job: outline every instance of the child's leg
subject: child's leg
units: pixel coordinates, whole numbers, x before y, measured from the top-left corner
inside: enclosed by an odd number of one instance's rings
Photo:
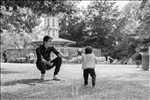
[[[137,67],[135,68],[139,68],[140,66],[140,61],[138,59],[136,62]]]
[[[95,69],[90,69],[90,75],[92,78],[92,85],[94,88],[96,79]]]
[[[84,81],[84,85],[88,85],[88,69],[84,69],[83,72]]]

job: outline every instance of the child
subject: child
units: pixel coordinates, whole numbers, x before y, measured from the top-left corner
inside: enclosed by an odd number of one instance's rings
[[[88,84],[88,76],[90,75],[92,78],[92,87],[95,87],[96,80],[95,67],[96,56],[93,54],[92,50],[93,49],[89,46],[85,48],[85,53],[82,52],[82,54],[77,53],[79,54],[77,55],[81,55],[81,59],[83,72],[84,82],[84,86],[87,86]]]
[[[113,63],[114,59],[113,61],[113,57],[112,59],[109,55],[108,58],[110,64]]]
[[[140,52],[140,49],[136,49],[136,52],[132,57],[134,60],[137,66],[136,68],[140,68],[140,66],[142,62],[142,56]]]
[[[141,63],[142,59],[142,55],[139,53],[138,52],[135,58],[135,61],[138,69],[139,68],[140,68]]]
[[[7,61],[7,53],[6,49],[3,53],[4,63],[8,62]]]

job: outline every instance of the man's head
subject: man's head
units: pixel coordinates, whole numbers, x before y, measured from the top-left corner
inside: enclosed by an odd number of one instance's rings
[[[91,54],[92,52],[92,48],[93,47],[89,46],[85,48],[85,54]]]
[[[50,36],[46,35],[45,37],[44,35],[43,41],[43,45],[44,43],[45,47],[48,47],[50,44],[52,40],[52,38]]]

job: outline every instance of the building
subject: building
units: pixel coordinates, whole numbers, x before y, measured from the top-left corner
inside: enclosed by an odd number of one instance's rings
[[[54,38],[55,39],[59,38],[59,28],[60,30],[59,24],[59,20],[57,16],[47,16],[49,17],[46,16],[44,20],[44,27],[46,27],[47,28],[45,33],[50,36]]]

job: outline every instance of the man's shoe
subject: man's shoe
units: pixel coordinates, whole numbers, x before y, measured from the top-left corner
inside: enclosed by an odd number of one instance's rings
[[[95,85],[92,85],[92,88],[95,88]]]
[[[45,76],[45,74],[41,74],[41,76],[40,80],[44,80]]]
[[[88,85],[84,85],[84,88],[88,88]]]
[[[57,78],[59,77],[54,76],[53,79],[53,80],[60,81],[62,79]]]
[[[44,78],[40,78],[40,81],[44,81]]]

